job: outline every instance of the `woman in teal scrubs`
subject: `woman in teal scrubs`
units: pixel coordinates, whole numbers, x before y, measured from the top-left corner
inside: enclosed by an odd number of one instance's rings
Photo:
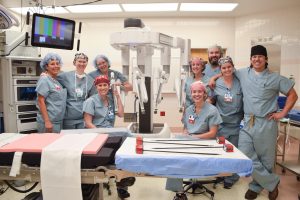
[[[185,82],[184,90],[186,95],[185,102],[185,108],[186,108],[193,104],[193,102],[191,94],[190,86],[193,82],[198,81],[202,81],[205,85],[208,81],[208,80],[203,72],[205,68],[206,61],[198,57],[195,57],[194,59],[193,57],[190,63],[190,69],[192,73],[192,76],[187,77],[186,81]]]
[[[87,98],[95,93],[95,88],[93,84],[94,79],[84,72],[88,63],[88,57],[83,53],[76,53],[74,59],[73,63],[76,69],[72,71],[60,73],[57,77],[57,79],[63,87],[67,89],[67,99],[66,110],[63,122],[63,129],[83,129],[84,127],[83,113],[82,109],[83,107],[83,103]]]
[[[111,95],[109,95],[109,90],[110,82],[107,76],[101,75],[95,78],[94,84],[98,92],[86,100],[83,105],[84,119],[86,128],[111,128],[114,126],[115,116],[115,108],[113,99]],[[121,100],[120,96],[117,90],[115,90],[113,95],[117,97],[118,111],[117,115],[122,118],[124,114],[124,109]]]
[[[42,60],[40,63],[40,66],[44,72],[44,75],[39,78],[36,89],[37,95],[37,107],[39,111],[37,115],[37,127],[39,133],[59,133],[62,127],[63,118],[65,113],[66,101],[67,92],[57,80],[57,76],[60,71],[62,63],[61,57],[57,54],[53,53],[48,53]]]
[[[96,70],[89,73],[90,76],[94,79],[100,75],[104,75],[108,77],[111,82],[112,74],[114,74],[114,78],[117,82],[118,79],[121,83],[114,83],[116,84],[120,84],[125,91],[125,92],[132,91],[132,86],[124,75],[119,72],[115,70],[110,69],[111,67],[111,63],[109,59],[106,56],[102,55],[97,55],[94,60],[93,63],[93,64],[96,69]]]
[[[200,80],[195,82],[190,85],[191,95],[194,103],[188,107],[185,111],[183,120],[184,124],[184,130],[181,136],[186,136],[201,139],[210,139],[215,138],[218,130],[218,126],[222,123],[221,117],[216,107],[207,102],[206,103],[207,93],[206,87]],[[183,192],[183,180],[174,178],[167,178],[166,189],[177,192]]]
[[[243,118],[243,98],[241,86],[239,81],[234,74],[234,65],[231,57],[227,56],[219,59],[219,65],[221,70],[222,76],[216,82],[216,86],[213,93],[214,94],[213,99],[220,114],[223,122],[220,124],[217,135],[220,136],[224,136],[227,141],[231,142],[234,146],[238,147],[238,143],[240,128],[240,124]],[[224,180],[224,188],[230,189],[233,184],[239,180],[239,176],[235,173],[233,176],[225,177]]]

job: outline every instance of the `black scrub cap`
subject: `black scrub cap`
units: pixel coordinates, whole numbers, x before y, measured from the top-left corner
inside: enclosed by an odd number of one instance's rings
[[[257,46],[253,46],[251,49],[251,57],[255,55],[262,55],[266,57],[267,57],[267,51],[265,47],[261,45],[255,45]]]

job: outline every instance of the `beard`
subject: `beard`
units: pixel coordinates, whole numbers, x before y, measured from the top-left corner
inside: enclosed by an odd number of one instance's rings
[[[220,60],[216,57],[210,57],[209,59],[209,63],[214,66],[218,66],[218,60]]]

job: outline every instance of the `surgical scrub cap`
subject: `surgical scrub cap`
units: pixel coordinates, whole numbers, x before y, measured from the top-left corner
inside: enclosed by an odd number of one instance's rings
[[[255,45],[257,46],[253,46],[251,49],[251,54],[250,58],[251,57],[255,55],[262,55],[266,57],[267,57],[267,51],[265,47],[261,45]]]
[[[208,54],[212,49],[217,48],[218,49],[221,55],[222,58],[223,54],[223,50],[221,46],[216,44],[211,46],[208,48]]]
[[[98,68],[97,62],[99,59],[103,59],[106,63],[107,61],[108,68],[110,68],[111,64],[109,59],[104,55],[97,55],[94,60],[93,63],[94,66],[97,70]]]
[[[62,60],[61,58],[58,54],[54,53],[49,53],[47,54],[46,54],[44,58],[41,60],[40,65],[41,68],[44,72],[46,69],[46,67],[49,62],[53,60],[57,60],[59,63],[61,67],[63,63],[62,64]]]
[[[200,90],[206,93],[207,93],[206,88],[207,87],[203,84],[204,83],[200,81],[196,81],[194,82],[190,85],[190,89],[191,91],[196,90]]]
[[[88,56],[86,54],[82,53],[76,53],[74,57],[74,59],[73,63],[75,64],[76,60],[82,58],[80,59],[85,59],[88,63]]]
[[[207,63],[208,62],[203,59],[199,57],[193,57],[190,62],[191,65],[192,63],[193,62],[197,60],[199,60],[202,66],[205,66]]]
[[[110,85],[110,81],[108,77],[109,76],[103,75],[99,75],[101,76],[96,77],[94,81],[94,84],[95,86],[101,83],[108,83],[106,84]]]
[[[225,56],[227,57],[220,58],[219,61],[219,66],[221,66],[226,63],[230,63],[233,67],[234,65],[232,59],[230,56]]]

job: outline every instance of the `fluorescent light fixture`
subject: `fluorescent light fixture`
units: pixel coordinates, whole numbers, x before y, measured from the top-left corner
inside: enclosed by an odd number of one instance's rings
[[[66,9],[73,13],[91,13],[108,12],[122,12],[122,10],[119,4],[103,4],[101,5],[85,5],[71,6],[67,6]]]
[[[238,4],[236,3],[181,3],[180,10],[181,11],[231,11],[235,9]]]
[[[122,4],[123,9],[128,12],[151,12],[168,11],[177,11],[178,3],[146,3],[142,4]]]
[[[31,14],[34,13],[51,14],[55,13],[57,14],[70,13],[67,10],[62,7],[55,7],[54,9],[51,7],[43,7],[43,9],[41,9],[37,7],[17,7],[15,8],[9,8],[13,11],[20,14],[25,15],[27,15],[26,14],[28,10]]]

